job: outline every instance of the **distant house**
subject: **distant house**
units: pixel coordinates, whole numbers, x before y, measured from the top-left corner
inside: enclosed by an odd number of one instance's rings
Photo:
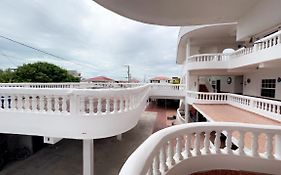
[[[114,83],[115,81],[116,80],[103,76],[96,76],[98,77],[93,77],[82,81],[87,82],[93,82],[108,83]]]
[[[126,80],[118,80],[115,82],[120,83],[140,83],[140,81],[134,78],[132,78],[129,82]]]
[[[164,84],[171,83],[172,79],[168,77],[160,76],[155,77],[150,79],[150,83],[160,83]]]

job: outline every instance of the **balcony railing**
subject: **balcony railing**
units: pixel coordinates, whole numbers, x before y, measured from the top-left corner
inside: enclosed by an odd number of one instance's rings
[[[185,67],[188,69],[191,69],[220,68],[230,69],[234,67],[232,66],[237,66],[236,64],[232,64],[232,62],[244,56],[247,56],[251,54],[257,54],[262,52],[260,51],[264,51],[281,45],[281,31],[280,31],[273,34],[259,40],[255,42],[253,47],[243,48],[231,53],[222,54],[224,53],[207,54],[200,54],[191,56],[186,59],[186,64],[189,65]],[[259,59],[254,60],[256,61],[250,60],[249,60],[249,64],[254,64],[258,63]],[[247,64],[247,59],[243,59],[243,65]],[[260,60],[262,62],[267,61],[269,60]],[[272,59],[276,59],[276,55],[272,57],[274,58]],[[214,65],[210,65],[211,62],[215,64]],[[258,55],[253,55],[253,58],[257,56]],[[281,55],[279,55],[278,58],[281,58]],[[271,59],[269,55],[269,58],[265,58],[267,59]],[[207,65],[203,63],[209,63]],[[196,63],[196,65],[193,64]]]
[[[281,102],[277,101],[264,99],[234,94],[226,93],[208,93],[196,92],[188,91],[187,94],[187,102],[191,104],[195,103],[198,104],[228,104],[239,108],[248,111],[261,115],[274,120],[281,121]]]
[[[201,171],[206,171],[216,169],[232,169],[271,174],[279,174],[281,170],[280,166],[281,160],[281,127],[245,124],[231,123],[221,123],[217,122],[213,123],[205,122],[207,123],[194,123],[183,125],[179,125],[167,128],[159,131],[148,138],[128,159],[121,170],[120,175],[126,175],[130,174],[139,175],[155,175],[164,174],[168,175],[179,174],[189,174]],[[244,139],[246,134],[251,135],[250,139],[251,147],[246,147]],[[266,138],[264,145],[259,144],[259,138],[263,136]],[[238,149],[234,149],[232,140],[238,140],[237,145]],[[222,135],[227,139],[222,139]]]
[[[183,99],[185,95],[184,86],[180,85],[175,85],[133,84],[94,84],[95,87],[106,87],[103,89],[93,89],[93,83],[87,84],[83,83],[45,84],[39,84],[28,83],[22,84],[12,85],[17,87],[4,87],[0,88],[0,133],[24,134],[29,135],[37,135],[49,137],[65,138],[88,139],[103,138],[120,134],[130,129],[136,125],[150,95],[155,95],[154,90],[159,95],[163,95],[167,94],[171,96],[181,94]],[[133,87],[127,88],[130,86],[137,86]]]

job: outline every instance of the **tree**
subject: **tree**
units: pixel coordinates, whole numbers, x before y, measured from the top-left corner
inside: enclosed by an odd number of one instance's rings
[[[38,62],[34,63],[31,63],[20,66],[13,72],[12,73],[11,80],[8,82],[39,82],[43,83],[52,82],[79,82],[80,79],[75,77],[71,75],[64,69],[57,66],[56,65],[45,62]],[[0,76],[0,80],[1,82],[1,78]]]
[[[14,79],[14,73],[11,69],[8,69],[4,70],[0,70],[0,82],[5,83],[12,83]]]

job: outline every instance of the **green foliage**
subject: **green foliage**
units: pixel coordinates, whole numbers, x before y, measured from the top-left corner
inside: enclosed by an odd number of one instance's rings
[[[1,76],[7,74],[7,71],[1,71],[5,73],[1,74],[0,75],[0,81],[3,82],[39,82],[43,83],[52,82],[79,82],[79,78],[77,78],[71,75],[64,69],[57,66],[56,65],[45,62],[38,62],[34,63],[26,64],[18,67],[14,72],[10,71],[11,75],[7,76]],[[6,80],[8,79],[9,81]]]
[[[12,83],[14,79],[14,74],[12,70],[10,69],[6,69],[8,70],[0,70],[0,82],[5,83]]]

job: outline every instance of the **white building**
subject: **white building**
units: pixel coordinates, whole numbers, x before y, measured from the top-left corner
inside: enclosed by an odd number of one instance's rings
[[[150,79],[150,83],[157,83],[166,84],[170,84],[172,80],[171,78],[162,76],[158,76],[154,77]]]
[[[109,9],[124,16],[144,22],[155,24],[185,26],[181,28],[179,35],[177,57],[176,63],[183,65],[182,85],[154,84],[141,84],[121,89],[87,89],[96,85],[91,83],[39,84],[2,84],[0,89],[1,99],[0,133],[6,133],[44,136],[47,143],[55,143],[61,138],[79,139],[83,140],[83,175],[93,175],[93,139],[117,136],[131,129],[136,125],[149,97],[178,98],[183,102],[178,110],[178,118],[183,124],[164,129],[152,135],[130,156],[120,171],[120,175],[160,175],[191,174],[197,172],[214,170],[240,170],[250,172],[273,174],[281,174],[281,129],[280,125],[281,117],[280,71],[281,61],[281,33],[278,29],[281,22],[281,1],[277,0],[210,0],[206,1],[198,0],[172,1],[168,0],[154,1],[145,0],[141,1],[133,0],[95,0],[100,4]],[[185,111],[185,115],[181,115],[180,111]],[[205,119],[207,122],[197,122]],[[235,51],[226,50],[230,48]]]

